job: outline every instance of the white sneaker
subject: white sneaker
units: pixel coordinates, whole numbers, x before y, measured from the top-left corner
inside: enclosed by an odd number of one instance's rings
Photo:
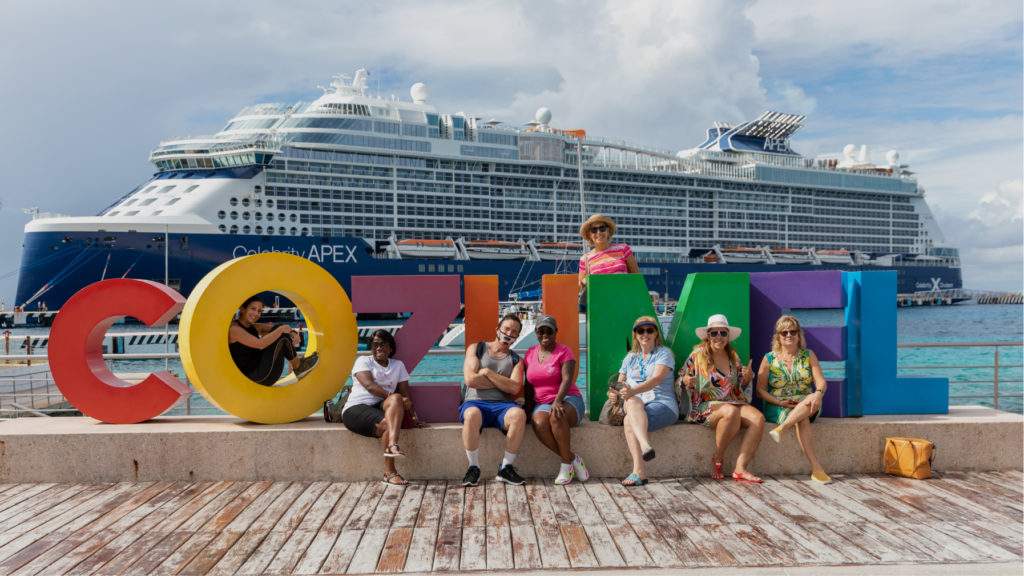
[[[572,482],[575,477],[575,472],[573,466],[569,466],[568,468],[562,467],[554,482],[557,485],[566,485]]]
[[[590,478],[590,474],[582,458],[577,454],[572,462],[572,466],[575,473],[575,477],[579,479],[581,482],[585,482]]]

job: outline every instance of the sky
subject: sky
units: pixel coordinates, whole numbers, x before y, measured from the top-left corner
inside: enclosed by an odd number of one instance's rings
[[[408,99],[408,86],[419,81],[430,86],[431,102],[444,112],[462,111],[519,125],[530,120],[538,106],[550,107],[554,125],[661,149],[682,150],[698,144],[713,121],[742,122],[770,109],[808,115],[792,146],[807,156],[838,155],[846,143],[869,145],[876,163],[892,148],[914,169],[949,243],[960,248],[966,288],[1021,291],[1024,266],[1022,211],[1024,172],[1022,3],[1018,1],[905,1],[811,2],[791,0],[753,1],[474,1],[317,2],[89,1],[3,0],[0,35],[0,175],[0,299],[13,302],[27,207],[73,215],[93,215],[152,175],[148,154],[163,139],[216,132],[241,108],[254,103],[312,101],[335,74],[368,68],[372,92]]]

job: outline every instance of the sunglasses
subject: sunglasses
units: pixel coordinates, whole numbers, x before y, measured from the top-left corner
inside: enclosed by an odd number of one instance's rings
[[[499,330],[497,333],[497,338],[501,341],[505,343],[512,343],[517,339],[519,335],[518,333],[512,334],[507,334]]]
[[[602,224],[600,225],[595,225],[590,227],[590,231],[591,233],[600,232],[604,232],[609,230],[609,226]]]
[[[540,327],[535,330],[536,335],[549,335],[554,334],[554,332],[551,328],[547,327]]]
[[[639,327],[635,329],[634,328],[634,332],[639,335],[648,335],[657,333],[656,329],[652,327]]]
[[[372,347],[370,348],[382,348],[389,345],[390,344],[384,341],[382,341],[376,340],[371,342],[370,346]]]
[[[709,330],[707,333],[709,337],[729,337],[729,330]]]
[[[778,334],[783,337],[798,336],[799,334],[799,330],[782,330],[778,332]]]

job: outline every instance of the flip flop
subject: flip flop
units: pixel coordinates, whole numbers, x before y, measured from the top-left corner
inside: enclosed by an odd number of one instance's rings
[[[642,486],[648,484],[648,479],[641,478],[638,474],[634,473],[630,473],[621,483],[622,485],[627,487]]]
[[[404,458],[405,454],[401,450],[398,444],[393,444],[386,448],[383,455],[386,458]]]
[[[386,473],[381,481],[385,484],[393,485],[404,486],[410,483],[402,477],[400,473],[394,472],[396,473]]]
[[[762,479],[748,472],[741,474],[733,471],[732,476],[733,480],[741,483],[760,484],[764,483]]]

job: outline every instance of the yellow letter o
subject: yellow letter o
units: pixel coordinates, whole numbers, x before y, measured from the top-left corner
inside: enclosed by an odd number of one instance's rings
[[[335,395],[349,374],[357,354],[357,327],[350,300],[336,279],[324,269],[304,258],[284,253],[274,252],[241,257],[224,263],[207,274],[192,291],[182,311],[179,328],[179,347],[184,370],[191,384],[208,400],[223,411],[252,422],[274,424],[293,422],[309,416]],[[254,382],[241,373],[229,353],[229,326],[240,304],[251,295],[267,291],[279,293],[297,305],[303,314],[308,329],[306,353],[319,352],[320,360],[316,368],[298,382],[292,374],[282,381],[291,385],[263,386]]]

